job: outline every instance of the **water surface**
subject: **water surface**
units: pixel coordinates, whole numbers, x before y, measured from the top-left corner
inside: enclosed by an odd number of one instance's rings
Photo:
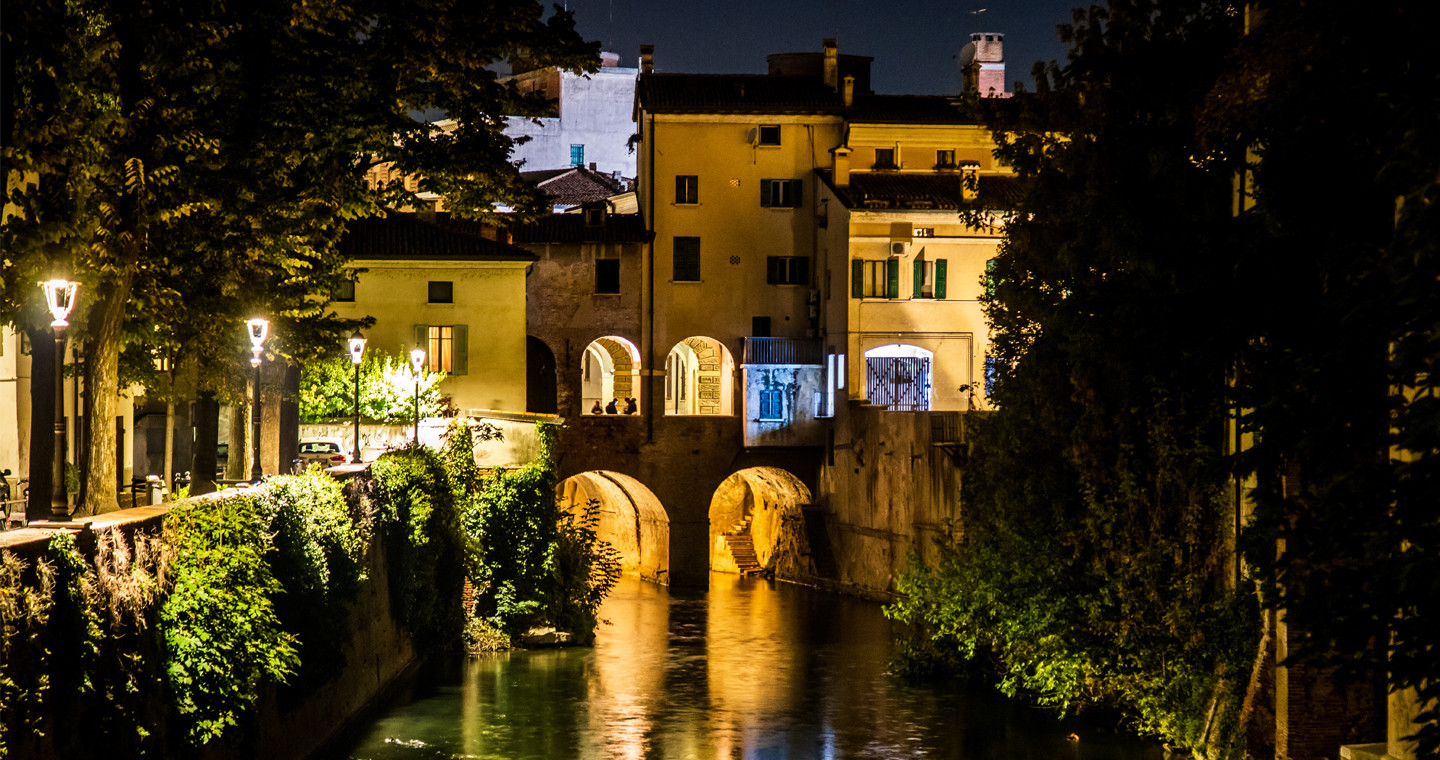
[[[456,662],[439,682],[423,684],[415,698],[378,719],[349,754],[357,760],[476,758],[502,760],[639,759],[768,760],[928,758],[1034,760],[1158,760],[1162,754],[1154,745],[1025,707],[989,689],[911,683],[886,671],[892,648],[891,624],[875,604],[781,583],[712,573],[710,589],[669,589],[626,578],[601,608],[602,625],[594,648],[524,651]]]

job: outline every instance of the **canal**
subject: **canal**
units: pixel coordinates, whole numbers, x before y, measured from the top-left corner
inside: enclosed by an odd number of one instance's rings
[[[437,682],[421,684],[412,698],[381,716],[348,752],[355,760],[450,758],[566,760],[578,759],[828,760],[832,758],[952,758],[1026,760],[1157,760],[1163,755],[1154,745],[1025,707],[991,689],[913,684],[886,671],[892,648],[891,625],[876,604],[782,583],[712,573],[709,589],[669,589],[625,578],[601,609],[602,625],[594,648],[520,651],[461,661],[444,669]]]

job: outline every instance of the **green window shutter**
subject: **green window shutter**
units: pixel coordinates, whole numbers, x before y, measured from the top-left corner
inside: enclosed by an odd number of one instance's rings
[[[987,297],[992,298],[995,296],[996,284],[995,270],[996,266],[996,259],[991,259],[986,261],[985,276],[985,288]]]
[[[803,179],[790,180],[791,188],[791,203],[790,205],[797,208],[801,206],[803,197]]]
[[[899,260],[894,258],[886,260],[886,277],[887,281],[886,298],[898,298],[899,294]]]
[[[458,375],[468,374],[468,325],[453,325],[453,349],[451,374]]]
[[[415,334],[415,342],[414,346],[408,347],[403,351],[408,361],[409,350],[417,346],[426,352],[426,366],[428,366],[429,358],[429,324],[417,324],[414,326]]]
[[[859,259],[852,260],[851,284],[852,298],[862,298],[864,290],[863,280],[864,272],[864,261]]]
[[[923,298],[923,281],[924,263],[917,258],[913,263],[913,282],[912,299]]]
[[[760,190],[760,205],[763,207],[771,207],[771,186],[772,180],[762,179],[759,184]]]
[[[937,299],[946,299],[946,273],[947,261],[943,259],[938,259],[935,265],[935,274],[934,297]]]

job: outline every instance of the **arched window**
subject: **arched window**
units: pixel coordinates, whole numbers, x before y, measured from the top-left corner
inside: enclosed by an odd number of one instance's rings
[[[632,408],[638,413],[641,391],[639,350],[630,340],[616,336],[606,336],[591,342],[581,356],[581,414],[623,414]]]
[[[735,365],[732,356],[723,344],[711,338],[697,336],[684,339],[671,349],[666,362],[666,390],[665,413],[673,415],[734,415],[733,406]]]

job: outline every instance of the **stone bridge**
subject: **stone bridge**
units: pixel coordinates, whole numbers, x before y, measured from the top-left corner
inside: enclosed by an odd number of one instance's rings
[[[558,490],[564,507],[574,510],[592,499],[600,505],[600,534],[620,550],[626,571],[650,579],[678,585],[705,585],[710,568],[738,572],[769,572],[781,577],[799,578],[814,575],[804,508],[810,504],[819,476],[821,449],[745,449],[742,444],[742,419],[736,416],[622,415],[578,415],[569,419],[562,433],[557,458],[562,482]]]

